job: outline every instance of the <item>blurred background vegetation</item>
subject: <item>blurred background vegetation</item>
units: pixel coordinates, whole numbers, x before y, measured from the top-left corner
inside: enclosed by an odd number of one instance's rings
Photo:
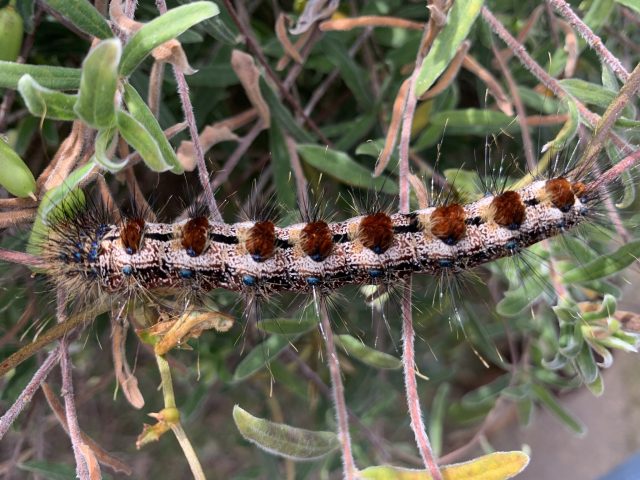
[[[205,157],[225,220],[235,222],[246,209],[254,187],[261,198],[275,197],[283,226],[299,219],[292,163],[297,161],[317,201],[332,219],[353,216],[353,202],[365,204],[381,192],[395,210],[399,166],[395,150],[380,179],[370,177],[383,148],[400,86],[412,72],[423,31],[399,22],[393,27],[365,27],[336,31],[321,21],[380,15],[423,24],[430,17],[424,1],[344,1],[326,17],[313,18],[306,32],[300,25],[306,2],[236,2],[232,13],[219,1],[220,14],[193,27],[178,38],[195,73],[186,77],[199,132],[211,125],[218,135],[226,124],[238,137],[215,143]],[[613,363],[609,349],[636,350],[638,318],[614,311],[624,282],[617,274],[640,249],[633,240],[637,203],[631,176],[614,189],[625,238],[613,230],[607,214],[596,227],[530,249],[520,257],[489,264],[459,279],[416,277],[412,286],[420,394],[434,451],[451,462],[465,459],[469,447],[516,409],[519,423],[528,424],[535,407],[548,409],[571,430],[582,434],[582,422],[563,407],[561,397],[572,390],[588,388],[597,396],[603,387],[600,369]],[[256,416],[311,430],[336,430],[323,342],[308,298],[281,296],[263,305],[259,316],[243,317],[244,300],[225,291],[212,292],[211,305],[235,318],[235,326],[226,333],[207,332],[189,343],[192,350],[170,352],[177,401],[185,428],[210,479],[341,478],[339,451],[315,461],[295,463],[267,454],[240,437],[231,415],[235,403]],[[555,98],[509,51],[480,17],[471,28],[463,68],[451,70],[431,98],[418,103],[412,130],[410,168],[426,184],[440,190],[448,180],[469,200],[484,194],[482,176],[497,174],[515,181],[527,173],[520,123],[515,119],[514,94],[523,102],[536,153],[556,137],[570,145],[559,153],[562,162],[575,161],[574,145],[589,138],[589,129],[577,125],[572,105]],[[398,294],[350,287],[331,295],[331,320],[342,341],[341,362],[356,462],[361,467],[390,463],[417,468],[421,466],[409,425],[401,369],[401,321]],[[111,329],[108,315],[99,316],[73,343],[74,380],[82,430],[132,468],[134,478],[189,478],[189,469],[174,438],[167,436],[136,451],[136,440],[149,413],[163,408],[154,352],[131,333],[125,348],[146,403],[140,411],[132,407],[117,388],[111,352]],[[567,23],[548,5],[534,1],[494,0],[485,5],[516,35],[539,65],[560,81],[565,91],[600,115],[615,97],[621,83]],[[0,458],[7,478],[25,478],[30,470],[51,478],[73,478],[71,445],[39,393],[0,445]],[[54,323],[55,299],[45,281],[22,268],[2,264],[0,358],[5,358]],[[29,64],[79,68],[91,46],[91,37],[57,11],[56,2],[20,0],[12,6],[24,21],[23,61]],[[71,131],[71,122],[30,115],[22,97],[1,73],[4,83],[0,130],[36,176],[43,172]],[[174,220],[201,191],[196,172],[156,174],[142,161],[115,174],[105,174],[106,183],[118,202],[127,204],[134,181],[162,220]],[[640,59],[640,14],[637,1],[586,0],[569,3],[629,71]],[[266,128],[231,62],[234,49],[247,52],[255,62],[270,125]],[[169,67],[161,77],[158,120],[164,130],[182,122],[183,115],[174,74]],[[2,247],[23,251],[37,205],[25,203],[23,217],[7,207]],[[45,356],[43,351],[0,380],[2,410],[12,404]],[[631,103],[614,131],[629,144],[638,143],[638,113]],[[149,57],[130,74],[129,83],[147,100],[154,61]],[[134,18],[144,23],[159,16],[154,1],[140,0]],[[610,144],[599,165],[602,170],[625,154]],[[517,90],[513,90],[495,59],[494,47],[503,54]],[[300,58],[292,59],[284,52],[283,35],[296,45]],[[592,262],[606,254],[615,267],[597,272]],[[175,149],[190,138],[186,129],[169,140]],[[631,247],[622,261],[618,249],[625,240]],[[2,33],[0,50],[9,44],[11,33]],[[49,382],[57,388],[60,379],[55,371]],[[96,9],[105,12],[105,1],[96,1]],[[105,469],[105,478],[120,476]]]

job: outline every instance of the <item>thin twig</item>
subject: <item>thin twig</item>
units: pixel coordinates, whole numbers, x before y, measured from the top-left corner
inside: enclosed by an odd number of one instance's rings
[[[348,415],[344,394],[344,387],[342,380],[339,361],[331,326],[325,301],[319,300],[319,311],[321,322],[322,331],[325,342],[332,386],[333,399],[335,404],[338,435],[341,446],[343,467],[344,480],[355,480],[357,477],[357,468],[353,457],[351,441],[349,430]]]
[[[560,15],[566,19],[569,23],[598,55],[613,71],[622,82],[628,82],[629,74],[618,59],[606,48],[599,36],[594,33],[589,26],[584,23],[575,13],[569,5],[563,0],[547,0]]]
[[[18,416],[31,401],[34,395],[45,380],[50,372],[58,363],[60,356],[59,346],[54,349],[50,352],[42,364],[34,374],[30,381],[24,388],[14,403],[0,418],[0,441],[2,439]]]
[[[209,175],[205,161],[193,108],[189,95],[189,88],[184,75],[179,68],[174,65],[173,70],[177,85],[178,94],[179,94],[184,115],[189,128],[190,136],[193,143],[197,163],[198,177],[203,190],[204,196],[213,219],[220,222],[222,221],[222,216],[216,203],[210,181]],[[156,0],[156,5],[161,14],[167,13],[167,9],[165,0]]]
[[[60,341],[59,345],[60,353],[60,365],[62,380],[62,395],[64,399],[66,421],[76,464],[76,475],[81,480],[89,480],[89,465],[83,453],[83,449],[84,443],[81,436],[81,430],[79,426],[76,409],[72,376],[72,366],[68,350],[68,339],[63,337]],[[66,304],[66,292],[61,287],[57,291],[57,302],[56,315],[58,323],[64,323],[67,319],[65,310]]]

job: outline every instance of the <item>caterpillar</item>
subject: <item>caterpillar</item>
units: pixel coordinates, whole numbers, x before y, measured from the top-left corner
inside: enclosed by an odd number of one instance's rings
[[[46,241],[45,260],[55,281],[68,290],[76,290],[88,282],[111,294],[126,292],[132,288],[209,291],[218,288],[234,291],[250,291],[263,296],[285,291],[308,292],[315,289],[327,293],[349,284],[360,284],[383,279],[389,283],[413,273],[437,274],[443,271],[457,273],[502,257],[513,255],[528,246],[563,232],[578,224],[588,215],[595,196],[588,194],[586,184],[561,177],[539,180],[519,190],[508,190],[466,205],[450,203],[404,214],[390,214],[380,211],[329,224],[321,219],[279,228],[270,220],[231,224],[215,223],[201,213],[175,224],[146,222],[141,215],[126,218],[119,224],[107,224],[105,219],[96,220],[92,213],[78,216],[71,221],[59,220]]]

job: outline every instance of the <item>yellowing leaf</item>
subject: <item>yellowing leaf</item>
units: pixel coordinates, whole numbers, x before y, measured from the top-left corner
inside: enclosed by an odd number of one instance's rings
[[[445,466],[440,469],[444,480],[504,480],[512,478],[522,471],[529,464],[529,456],[522,452],[516,451],[512,452],[497,452],[482,456],[467,462]],[[374,480],[431,480],[432,476],[426,470],[419,470],[407,469],[389,466],[374,466],[360,472],[360,478]]]

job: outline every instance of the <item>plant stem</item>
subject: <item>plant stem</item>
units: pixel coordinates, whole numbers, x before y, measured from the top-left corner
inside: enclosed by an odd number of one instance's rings
[[[412,322],[411,280],[410,276],[404,285],[402,303],[402,319],[403,353],[402,357],[406,396],[412,429],[414,433],[418,449],[426,467],[434,480],[442,480],[442,475],[435,460],[422,416],[415,372],[415,334]]]
[[[629,74],[618,59],[605,46],[599,36],[594,33],[589,26],[585,24],[564,0],[546,0],[560,15],[566,19],[569,23],[606,64],[610,67],[619,79],[623,82],[627,82]]]
[[[186,434],[182,426],[178,417],[177,421],[171,421],[169,424],[181,447],[195,480],[207,480],[197,455]],[[161,378],[161,382],[165,409],[176,409],[176,405],[169,363],[167,361],[164,356],[156,355],[156,359]]]
[[[357,470],[353,456],[348,421],[348,414],[346,405],[339,361],[326,305],[324,301],[320,300],[319,311],[321,322],[322,331],[325,342],[332,386],[333,399],[335,404],[338,435],[342,450],[343,476],[344,480],[355,480],[357,477]]]
[[[0,418],[0,441],[14,422],[18,416],[31,401],[34,395],[45,380],[50,372],[58,362],[60,357],[60,349],[57,347],[50,352],[42,364],[35,373],[29,382],[24,388],[14,403]]]

